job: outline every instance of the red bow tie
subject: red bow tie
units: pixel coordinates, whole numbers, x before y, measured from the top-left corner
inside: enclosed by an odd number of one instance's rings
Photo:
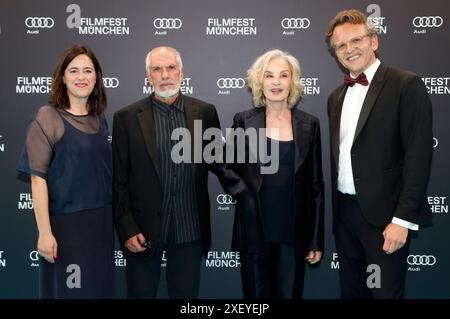
[[[351,87],[358,83],[364,86],[367,86],[369,83],[364,73],[360,73],[357,78],[354,78],[350,77],[347,73],[344,77],[344,83],[349,86]]]

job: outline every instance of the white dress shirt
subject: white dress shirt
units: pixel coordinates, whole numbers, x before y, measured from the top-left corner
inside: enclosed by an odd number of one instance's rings
[[[353,176],[351,158],[351,151],[357,124],[363,103],[373,78],[380,64],[380,60],[376,59],[374,63],[367,68],[364,72],[370,85],[364,86],[357,83],[353,86],[348,87],[344,100],[341,114],[340,125],[340,139],[339,152],[338,171],[337,188],[339,192],[346,194],[355,195],[356,193]],[[419,225],[394,217],[393,218],[392,223],[394,223],[412,230],[419,230]]]

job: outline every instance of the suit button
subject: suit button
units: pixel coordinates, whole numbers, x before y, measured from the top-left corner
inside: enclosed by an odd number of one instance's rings
[[[355,180],[357,183],[360,179],[361,178],[355,178]]]

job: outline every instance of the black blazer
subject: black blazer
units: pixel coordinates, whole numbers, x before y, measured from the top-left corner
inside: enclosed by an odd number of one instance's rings
[[[294,247],[297,258],[304,259],[310,249],[323,251],[324,245],[324,187],[322,170],[320,127],[318,119],[298,109],[292,109],[292,122],[295,145],[295,181],[293,185],[294,189],[294,220],[292,224],[294,237]],[[233,248],[248,253],[262,253],[265,248],[265,241],[261,225],[259,192],[264,176],[260,172],[261,164],[260,160],[256,163],[238,163],[232,164],[233,169],[244,181],[255,197],[257,206],[253,216],[247,216],[238,204],[236,208],[233,232]],[[234,116],[233,127],[246,129],[251,128],[257,129],[266,127],[265,106],[238,113]],[[245,146],[247,155],[249,150],[248,140]]]
[[[381,63],[372,80],[361,110],[351,151],[353,178],[358,199],[363,215],[369,223],[383,230],[395,217],[424,226],[432,216],[426,200],[426,193],[432,158],[432,107],[425,85],[419,77],[412,73],[388,67]],[[340,85],[328,98],[328,111],[330,132],[332,188],[333,192],[333,214],[336,218],[336,191],[341,112],[346,90],[346,85]]]
[[[156,239],[160,231],[160,219],[163,195],[160,180],[160,157],[156,143],[152,101],[151,97],[147,97],[120,110],[114,114],[112,147],[113,155],[113,212],[120,242],[122,246],[127,239],[141,232],[151,243],[151,248],[142,253],[135,254],[143,258],[151,258],[156,246]],[[208,164],[204,162],[196,163],[192,160],[194,182],[198,205],[198,210],[202,245],[205,255],[211,244],[210,213],[210,206],[208,190],[208,170],[218,176],[222,185],[228,193],[235,194],[243,190],[246,185],[224,164],[216,163]],[[202,120],[202,132],[208,128],[220,128],[220,123],[215,107],[202,101],[183,95],[187,127],[191,133],[192,143],[192,156],[194,156],[194,120]],[[202,141],[202,150],[207,143]]]

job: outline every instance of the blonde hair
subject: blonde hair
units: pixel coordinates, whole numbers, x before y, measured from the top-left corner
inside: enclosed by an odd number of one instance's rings
[[[304,87],[300,82],[301,70],[300,65],[297,59],[289,53],[278,49],[274,49],[269,51],[258,57],[251,67],[247,71],[247,81],[252,93],[253,104],[256,107],[266,106],[266,99],[263,90],[263,80],[264,74],[267,69],[269,62],[273,59],[280,58],[286,61],[289,65],[292,76],[292,80],[289,91],[288,102],[289,108],[293,108],[299,101],[303,92]]]

